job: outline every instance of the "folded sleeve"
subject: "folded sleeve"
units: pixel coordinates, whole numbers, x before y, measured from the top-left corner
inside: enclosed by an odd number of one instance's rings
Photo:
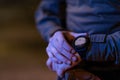
[[[86,53],[86,55],[85,59],[88,61],[93,61],[97,62],[95,61],[100,62],[111,62],[115,64],[120,64],[120,31],[118,31],[116,32],[111,34],[103,37],[106,39],[102,42],[98,42],[100,41],[98,39],[97,42],[91,42],[91,46],[90,50]]]
[[[35,22],[38,30],[43,38],[47,41],[48,41],[51,36],[54,32],[58,30],[62,30],[64,28],[60,27],[62,26],[61,23],[59,16],[60,9],[59,5],[60,7],[60,3],[62,3],[62,0],[42,0],[40,3],[40,4],[37,9],[35,13]]]

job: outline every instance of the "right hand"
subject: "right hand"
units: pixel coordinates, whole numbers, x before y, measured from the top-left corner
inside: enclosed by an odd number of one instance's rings
[[[72,67],[73,67],[78,64],[81,60],[81,58],[77,52],[75,52],[75,51],[71,45],[70,44],[71,41],[76,37],[80,35],[87,35],[84,33],[80,33],[80,34],[67,31],[58,31],[56,32],[55,32],[53,36],[49,39],[49,43],[47,48],[46,49],[47,53],[49,57],[47,63],[48,68],[52,70],[57,72],[58,75],[62,74],[65,70],[70,69]],[[57,66],[57,69],[54,67]]]
[[[72,46],[69,44],[64,35],[65,34],[66,35],[67,33],[67,38],[69,35],[69,40],[74,38],[72,37],[74,36],[72,36],[67,32],[69,31],[58,31],[56,32],[55,32],[53,36],[49,39],[49,43],[47,48],[46,49],[47,53],[50,58],[53,58],[54,61],[58,63],[62,63],[62,62],[70,65],[72,61],[77,61],[77,58],[74,54],[76,53]]]

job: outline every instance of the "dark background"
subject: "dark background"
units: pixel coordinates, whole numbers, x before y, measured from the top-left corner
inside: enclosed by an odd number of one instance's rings
[[[0,80],[55,80],[56,77],[54,73],[48,70],[45,64],[47,57],[46,53],[45,52],[45,48],[47,45],[40,36],[35,26],[34,20],[34,16],[35,10],[37,7],[40,1],[41,0],[0,0]]]

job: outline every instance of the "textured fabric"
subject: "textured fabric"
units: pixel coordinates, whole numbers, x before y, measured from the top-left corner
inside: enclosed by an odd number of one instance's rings
[[[117,32],[116,32],[112,34],[106,36],[105,42],[93,42],[92,41],[91,46],[89,50],[86,54],[86,60],[91,61],[106,62],[113,62],[110,64],[120,64],[120,46],[119,48],[120,44],[120,38],[119,34],[120,36],[120,31],[119,31]],[[95,36],[94,34],[93,38]],[[104,37],[104,36],[105,35],[101,36]],[[101,38],[100,36],[99,38]]]
[[[84,66],[81,68],[84,68],[89,71],[93,72],[93,73],[98,75],[104,80],[120,80],[120,78],[118,77],[120,74],[120,67],[114,67],[117,66],[120,64],[120,1],[118,0],[42,0],[35,14],[36,23],[38,30],[41,34],[42,38],[43,37],[47,42],[51,36],[55,31],[60,30],[66,29],[67,30],[79,33],[83,32],[87,32],[90,35],[91,39],[91,46],[89,50],[84,58],[87,63],[84,65],[80,64],[80,66]],[[60,16],[65,14],[65,12],[63,13],[60,11],[64,9],[66,10],[66,17],[65,15],[62,19]],[[63,19],[66,19],[66,28],[62,27],[65,25],[62,25],[62,21],[64,22],[65,20]],[[63,7],[63,3],[66,3],[66,7],[65,5],[63,9],[60,8],[61,4]],[[59,78],[58,80],[63,80]],[[64,80],[69,80],[70,79],[66,79]],[[68,74],[64,74],[67,75],[68,77]],[[89,64],[91,64],[90,65],[86,65]],[[103,35],[98,35],[101,34]],[[110,79],[109,77],[110,75]]]
[[[109,34],[114,32],[120,30],[120,26],[116,26],[120,24],[120,1],[118,0],[67,0],[67,25],[68,29],[70,29],[72,31],[79,32],[77,33],[84,32],[88,32],[90,34],[98,34],[96,33],[103,34],[101,33]]]
[[[61,24],[60,18],[59,13],[60,15],[59,10],[60,12],[59,8],[60,9],[59,5],[60,6],[59,4],[63,1],[61,0],[42,0],[42,1],[38,7],[37,11],[35,13],[35,20],[38,30],[46,41],[50,41],[48,40],[55,31],[60,30],[62,29]]]
[[[100,65],[99,66],[108,63],[110,63],[111,68],[106,68],[103,70],[110,70],[115,68],[117,68],[112,65],[119,65],[120,63],[120,1],[118,0],[42,0],[42,1],[36,12],[35,19],[36,19],[36,23],[38,30],[41,34],[43,38],[47,41],[48,41],[51,36],[55,31],[64,29],[71,31],[79,33],[83,32],[87,32],[90,36],[92,40],[90,48],[87,52],[85,58],[86,62],[87,62],[91,64],[95,63],[95,65],[98,65],[100,63]],[[61,10],[60,6],[64,4],[62,3],[66,3],[66,6],[64,6],[66,11],[66,13],[64,13],[61,14]],[[66,29],[64,24],[63,26],[62,24],[63,18],[66,19]],[[94,67],[95,69],[100,70],[102,71],[102,67],[98,69],[98,66],[96,67]],[[66,14],[66,18],[65,16],[61,19],[60,15],[64,15]],[[103,34],[103,36],[99,35],[96,34]],[[117,67],[118,70],[120,70],[120,67]],[[92,67],[90,70],[94,70]]]
[[[86,60],[91,60],[96,61],[94,60],[101,61],[114,61],[115,64],[119,64],[120,60],[120,51],[119,47],[120,43],[120,36],[119,38],[120,32],[119,33],[120,29],[120,1],[118,0],[66,0],[66,15],[67,14],[66,18],[67,30],[80,33],[81,32],[85,32],[89,33],[90,36],[93,36],[92,39],[95,42],[92,42],[91,47],[86,56]],[[37,11],[36,12],[36,22],[38,30],[42,33],[41,34],[44,38],[44,39],[48,41],[49,38],[55,31],[64,29],[61,24],[61,21],[59,15],[63,15],[65,13],[61,14],[58,14],[61,12],[59,12],[60,7],[59,7],[65,0],[42,0],[42,1]],[[96,34],[104,34],[108,36],[103,36],[97,35],[96,37]]]
[[[118,26],[120,22],[120,1],[118,0],[66,0],[66,5],[65,10],[66,8],[66,25],[67,29],[71,30],[72,31],[80,33],[81,32],[86,32],[90,34],[102,33],[109,34],[114,32],[120,30],[120,26]],[[58,29],[60,29],[64,26],[61,25],[61,23],[59,15],[64,15],[65,13],[61,13],[60,10],[60,5],[64,5],[63,4],[62,0],[43,0],[42,1],[36,12],[36,14],[35,16],[38,29],[41,33],[43,37],[47,40],[49,40],[48,39],[52,33]],[[58,26],[63,26],[61,27]],[[64,2],[65,0],[63,0]]]

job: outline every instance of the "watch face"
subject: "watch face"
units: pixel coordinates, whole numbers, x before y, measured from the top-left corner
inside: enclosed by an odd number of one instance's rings
[[[80,46],[78,47],[85,45],[87,41],[85,37],[78,37],[75,41],[75,43],[74,41],[75,46]]]
[[[79,36],[75,38],[73,42],[73,46],[75,50],[79,53],[81,53],[82,51],[82,53],[86,51],[87,51],[88,48],[90,44],[90,40],[88,36]]]

